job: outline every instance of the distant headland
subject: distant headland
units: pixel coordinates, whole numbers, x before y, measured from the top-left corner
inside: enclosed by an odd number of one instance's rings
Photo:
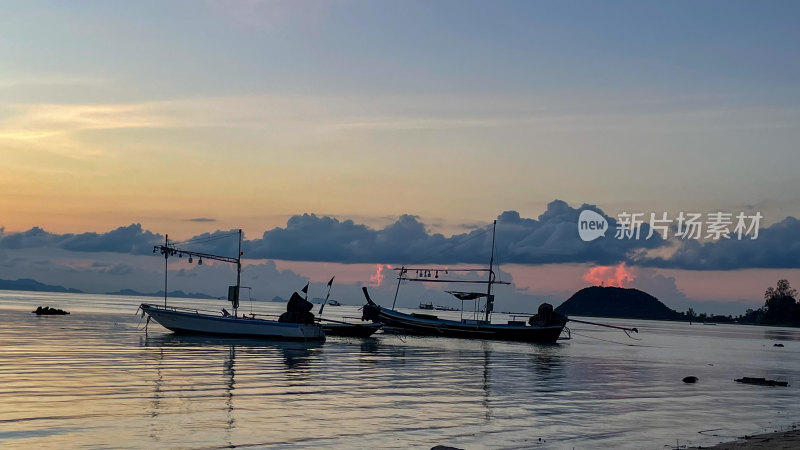
[[[582,289],[574,294],[562,304],[555,309],[556,313],[572,315],[606,317],[661,320],[685,320],[686,316],[682,313],[673,310],[653,296],[641,290],[629,288],[593,286]]]
[[[15,280],[6,280],[0,279],[0,290],[8,290],[65,293],[87,293],[83,291],[58,285],[49,285],[32,279],[22,278]],[[164,290],[151,293],[144,293],[129,289],[122,289],[115,292],[107,292],[108,295],[143,296],[164,297]],[[183,298],[216,299],[217,297],[202,293],[186,293],[179,290],[168,292],[169,297]]]
[[[560,314],[604,317],[661,320],[678,320],[704,322],[786,326],[800,326],[800,304],[797,300],[798,294],[790,285],[786,278],[778,281],[776,287],[769,287],[764,294],[764,306],[757,309],[749,309],[743,314],[737,317],[718,315],[696,314],[691,307],[685,312],[678,312],[669,308],[655,297],[641,290],[629,288],[593,286],[581,289],[554,310]]]
[[[143,296],[164,297],[164,291],[162,290],[151,293],[144,293],[129,289],[122,289],[115,292],[106,292],[107,295],[137,296]],[[179,298],[211,299],[217,299],[217,297],[202,293],[186,293],[180,290],[176,290],[168,292],[168,297]]]
[[[75,293],[83,293],[83,291],[77,289],[69,288],[62,286],[45,284],[32,279],[21,278],[16,280],[6,280],[0,279],[0,290],[14,290],[25,291],[48,292]]]

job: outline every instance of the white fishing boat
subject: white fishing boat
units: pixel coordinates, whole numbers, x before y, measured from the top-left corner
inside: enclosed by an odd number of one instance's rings
[[[168,306],[164,307],[144,303],[139,306],[150,318],[162,326],[176,333],[265,338],[287,340],[325,340],[325,334],[323,328],[317,324],[288,323],[246,316],[237,317],[233,315],[214,315],[196,310]]]
[[[314,321],[313,315],[305,311],[299,313],[292,311],[281,316],[279,320],[259,318],[253,314],[249,316],[238,316],[239,298],[241,287],[241,245],[242,233],[239,229],[239,250],[235,258],[181,249],[170,243],[167,236],[164,245],[154,246],[154,253],[160,252],[165,258],[164,306],[158,306],[142,302],[140,306],[141,311],[148,316],[148,322],[152,320],[175,333],[267,338],[271,339],[312,341],[326,339],[323,327]],[[231,314],[223,308],[219,314],[194,309],[171,306],[167,305],[167,264],[170,256],[189,256],[189,262],[198,257],[200,265],[203,258],[237,264],[237,284],[228,288],[228,298],[235,313]],[[311,304],[306,302],[309,310]]]

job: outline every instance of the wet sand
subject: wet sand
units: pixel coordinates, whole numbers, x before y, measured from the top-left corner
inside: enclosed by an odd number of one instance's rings
[[[746,436],[732,442],[718,444],[713,446],[708,446],[692,447],[698,449],[736,450],[743,449],[767,449],[771,450],[784,449],[796,449],[800,448],[800,429],[793,429],[793,430]]]

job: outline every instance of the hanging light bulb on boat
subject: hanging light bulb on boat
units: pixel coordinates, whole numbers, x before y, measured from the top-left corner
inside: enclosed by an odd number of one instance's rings
[[[193,262],[193,258],[192,260],[191,254],[188,261],[190,263],[192,263]]]
[[[203,263],[202,258],[200,258],[198,262],[198,265],[202,265]]]

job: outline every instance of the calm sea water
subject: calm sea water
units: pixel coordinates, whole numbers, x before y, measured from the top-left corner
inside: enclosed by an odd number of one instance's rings
[[[440,443],[465,448],[662,448],[677,444],[711,444],[744,434],[787,427],[800,417],[797,387],[800,383],[800,331],[791,329],[604,319],[608,323],[638,326],[640,340],[631,340],[619,331],[575,325],[572,340],[550,345],[377,335],[371,339],[329,338],[325,343],[309,344],[176,336],[152,322],[145,333],[135,312],[140,301],[159,302],[151,298],[0,291],[0,446],[7,448],[72,448],[76,447],[187,448],[253,447],[429,448]],[[789,381],[789,388],[742,385],[732,380],[742,376],[766,377]],[[29,312],[38,304],[70,309],[71,316],[38,317]],[[329,317],[359,314],[355,307],[327,307]],[[279,313],[283,305],[259,303],[252,308],[257,312]],[[223,301],[179,301],[174,304],[200,304],[216,310],[226,305]],[[698,385],[686,385],[680,381],[687,374],[700,377]]]

